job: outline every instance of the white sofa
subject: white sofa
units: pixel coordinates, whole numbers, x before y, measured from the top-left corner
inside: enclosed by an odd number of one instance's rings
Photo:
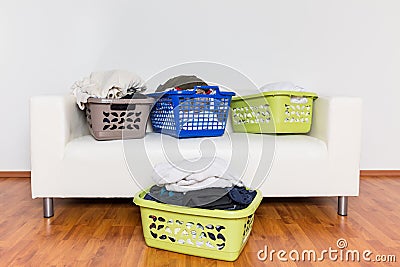
[[[45,218],[53,216],[53,198],[98,197],[111,198],[131,197],[143,187],[151,184],[151,174],[154,163],[166,160],[165,147],[178,147],[181,154],[186,157],[199,156],[199,147],[203,146],[203,153],[207,150],[213,150],[215,154],[229,160],[233,150],[238,149],[244,137],[247,141],[248,165],[241,171],[244,182],[260,188],[264,197],[338,197],[338,215],[346,215],[348,196],[357,196],[359,192],[359,166],[361,135],[361,114],[362,104],[360,98],[338,97],[320,97],[315,101],[312,129],[308,135],[268,135],[233,133],[229,122],[224,136],[212,138],[177,139],[164,135],[152,133],[149,125],[146,138],[121,141],[96,141],[89,133],[83,112],[79,110],[72,96],[38,96],[31,99],[31,186],[33,198],[43,198]],[[260,149],[268,150],[267,157],[261,158]],[[201,143],[207,140],[213,143]]]

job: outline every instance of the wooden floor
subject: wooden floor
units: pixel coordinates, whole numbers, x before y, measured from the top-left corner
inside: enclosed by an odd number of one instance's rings
[[[133,205],[131,199],[55,199],[55,217],[48,219],[42,218],[42,199],[32,200],[30,194],[30,180],[26,178],[0,178],[0,266],[180,266],[262,266],[269,265],[292,266],[297,265],[301,266],[324,265],[330,266],[347,265],[347,263],[330,261],[327,255],[324,261],[315,263],[309,261],[293,262],[280,262],[275,255],[272,262],[268,258],[263,262],[257,259],[257,252],[267,245],[269,250],[284,250],[288,253],[292,250],[313,250],[320,252],[325,249],[338,249],[336,243],[339,238],[345,238],[348,244],[347,249],[362,251],[369,248],[373,253],[371,258],[378,254],[385,255],[396,255],[397,265],[400,259],[400,178],[361,178],[360,197],[349,198],[349,216],[343,217],[336,215],[337,198],[299,198],[265,199],[256,212],[254,226],[246,246],[236,262],[225,262],[180,254],[147,247],[144,242],[141,225],[139,208]],[[367,263],[361,260],[357,265],[364,266],[387,266],[387,263]]]

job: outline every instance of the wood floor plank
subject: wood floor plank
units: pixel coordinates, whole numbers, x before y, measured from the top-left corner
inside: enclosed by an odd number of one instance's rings
[[[338,249],[336,242],[340,238],[344,238],[348,244],[348,249],[372,250],[374,254],[397,255],[397,265],[400,257],[400,179],[393,177],[371,177],[360,180],[360,197],[349,197],[349,208],[347,218],[336,215],[337,198],[265,198],[256,213],[253,228],[247,244],[240,256],[235,262],[227,262],[175,253],[145,246],[143,235],[139,208],[133,204],[131,199],[55,199],[55,217],[48,219],[42,218],[42,201],[38,199],[31,199],[30,182],[29,178],[0,178],[0,266],[219,266],[338,266],[347,266],[348,262],[334,262],[325,258],[323,262],[297,261],[280,262],[275,251],[273,261],[268,257],[264,262],[257,258],[257,252],[267,246],[269,250],[284,250],[288,253],[294,249],[300,252],[312,249],[319,252],[330,247]],[[372,262],[357,262],[351,266],[375,266]],[[380,263],[380,266],[396,266],[396,263]]]

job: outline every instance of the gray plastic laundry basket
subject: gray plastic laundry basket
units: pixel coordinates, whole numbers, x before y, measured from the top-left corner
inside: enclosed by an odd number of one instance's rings
[[[145,135],[147,122],[154,100],[151,98],[145,97],[147,98],[129,99],[113,99],[89,98],[86,107],[86,117],[90,132],[96,140],[109,140],[143,138]]]

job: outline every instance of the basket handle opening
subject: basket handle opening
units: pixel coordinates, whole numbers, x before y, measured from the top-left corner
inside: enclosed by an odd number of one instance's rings
[[[110,107],[111,110],[120,110],[118,111],[125,110],[135,110],[136,108],[136,104],[111,104]]]

